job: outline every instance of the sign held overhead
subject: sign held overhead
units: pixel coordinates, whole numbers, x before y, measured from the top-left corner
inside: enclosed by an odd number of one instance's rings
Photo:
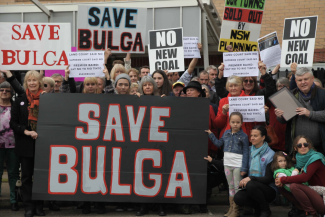
[[[126,52],[135,53],[145,53],[145,48],[143,42],[146,36],[146,32],[147,8],[132,8],[112,7],[83,5],[79,5],[78,8],[78,50],[81,51],[89,50],[94,51],[104,50],[110,48],[115,53],[122,53]]]
[[[183,37],[183,28],[173,28],[175,29],[157,30],[149,31],[149,55],[150,69],[157,70],[168,70],[169,72],[173,72],[184,71],[184,60]]]
[[[313,64],[313,59],[316,33],[318,16],[308,16],[310,17],[305,17],[289,18],[285,19],[284,26],[282,46],[282,50],[281,67],[290,67],[291,63],[295,62],[301,67],[311,67]]]

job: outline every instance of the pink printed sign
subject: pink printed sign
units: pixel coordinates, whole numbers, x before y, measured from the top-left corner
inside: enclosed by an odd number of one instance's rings
[[[53,74],[58,73],[62,75],[63,76],[65,76],[65,70],[45,70],[45,76],[47,77],[51,77]],[[84,81],[84,77],[77,77],[76,76],[75,81]],[[71,47],[71,52],[76,52],[77,50],[77,48],[75,47]]]

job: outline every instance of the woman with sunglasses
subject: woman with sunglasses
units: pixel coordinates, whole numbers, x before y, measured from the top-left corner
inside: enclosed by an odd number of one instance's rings
[[[261,60],[258,65],[258,67],[261,73],[261,79],[263,79],[265,84],[265,88],[261,89],[259,89],[257,81],[257,77],[243,77],[243,81],[242,84],[244,92],[244,96],[256,96],[261,95],[265,97],[265,101],[267,100],[269,96],[276,92],[275,82],[273,80],[272,76],[267,73],[266,72],[266,66]],[[228,96],[229,92],[224,88],[225,86],[226,80],[227,79],[223,78],[224,65],[222,62],[218,69],[220,71],[219,72],[218,76],[215,81],[215,86],[217,94],[220,98],[223,98]]]
[[[310,186],[318,186],[325,187],[325,159],[324,155],[314,150],[313,145],[310,139],[304,136],[297,136],[293,143],[293,158],[296,162],[295,168],[301,170],[301,174],[295,176],[283,177],[275,179],[275,183],[279,188],[279,190],[284,197],[290,201],[297,207],[299,211],[297,215],[299,217],[317,217],[319,213],[322,217],[325,213],[325,207],[324,202],[321,196],[314,190],[307,186],[301,183],[308,182]],[[282,187],[286,184],[290,184],[290,188],[291,192],[287,191]]]

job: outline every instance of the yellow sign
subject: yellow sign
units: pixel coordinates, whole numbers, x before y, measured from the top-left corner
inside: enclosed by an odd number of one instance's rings
[[[257,51],[258,43],[256,42],[248,41],[244,40],[232,39],[227,39],[221,38],[219,42],[219,51],[222,52],[229,52],[226,50],[226,46],[228,45],[232,45],[233,49],[233,51],[239,51],[241,50],[242,52],[249,51]],[[246,30],[245,32],[247,32]]]

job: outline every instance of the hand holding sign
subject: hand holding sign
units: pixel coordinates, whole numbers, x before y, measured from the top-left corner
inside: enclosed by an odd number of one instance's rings
[[[258,67],[262,75],[265,75],[266,73],[266,64],[263,63],[263,61],[259,61],[258,63]]]
[[[283,116],[284,112],[283,111],[279,109],[275,109],[275,115],[279,118],[281,118]]]
[[[70,73],[70,68],[69,70],[70,65],[68,65],[65,70],[65,80],[68,81]]]
[[[3,72],[6,76],[8,78],[12,77],[12,73],[8,70],[0,70],[0,72]]]
[[[223,75],[224,68],[224,64],[222,62],[221,64],[218,68],[219,73],[218,76],[219,79],[222,79]]]
[[[226,105],[223,105],[222,109],[222,113],[225,115],[227,115],[227,113],[229,110],[229,104],[224,104]]]
[[[290,66],[290,68],[293,74],[295,74],[297,70],[297,65],[298,67],[297,63],[293,62]]]

